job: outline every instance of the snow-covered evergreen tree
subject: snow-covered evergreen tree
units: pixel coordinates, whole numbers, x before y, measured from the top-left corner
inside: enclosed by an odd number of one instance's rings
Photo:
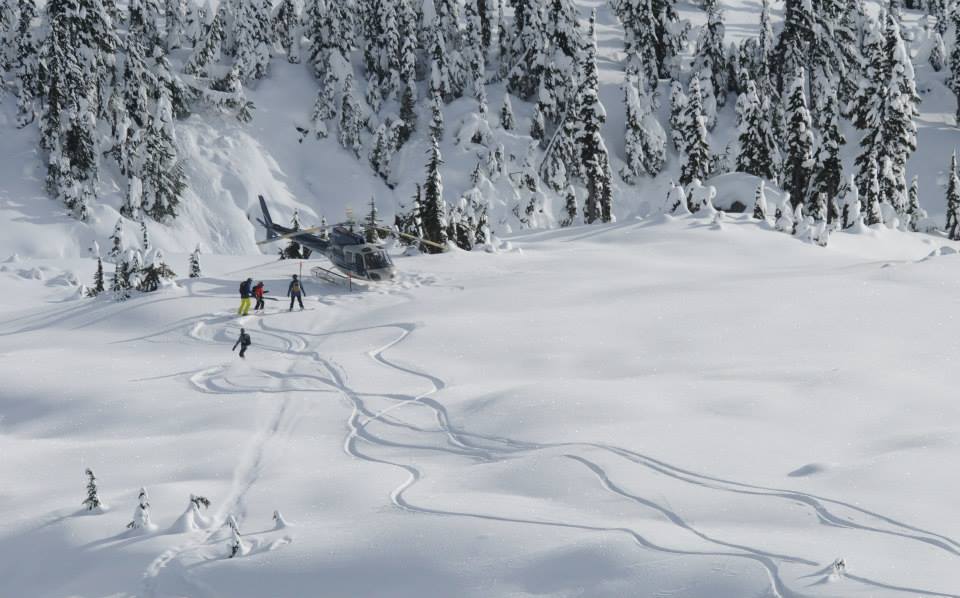
[[[185,0],[165,0],[164,5],[164,24],[165,32],[164,49],[168,51],[179,48],[183,45],[185,34],[185,24],[187,7]]]
[[[400,234],[400,242],[405,245],[411,245],[416,244],[417,240],[423,237],[422,218],[422,187],[417,183],[415,195],[411,199],[409,210],[405,210],[403,204],[395,217],[395,228]]]
[[[912,179],[908,194],[908,204],[906,210],[906,225],[908,229],[914,232],[921,232],[920,223],[928,217],[927,213],[919,204],[919,177],[915,175]]]
[[[956,97],[956,102],[955,124],[960,125],[960,11],[954,11],[954,42],[950,53],[949,68],[950,70],[947,82],[948,87],[952,90]]]
[[[200,260],[200,248],[198,244],[194,251],[190,254],[189,263],[189,278],[198,278],[202,276]]]
[[[736,170],[771,180],[777,179],[780,158],[775,137],[770,124],[769,102],[765,98],[761,100],[754,81],[748,80],[745,93],[738,98],[738,105],[743,107],[743,120],[739,137],[739,153],[737,157]]]
[[[855,177],[851,175],[847,184],[840,215],[841,225],[842,229],[848,229],[856,225],[861,222],[861,203],[859,195],[859,191]]]
[[[707,131],[711,131],[716,127],[718,116],[718,110],[717,97],[712,80],[712,75],[710,69],[704,69],[694,74],[699,80],[699,90],[701,111]]]
[[[631,182],[644,175],[656,176],[662,170],[665,158],[666,146],[666,133],[654,115],[653,106],[643,83],[628,77],[624,83],[626,111],[626,141],[625,145],[626,163],[621,172],[622,179]]]
[[[99,496],[96,482],[96,478],[93,472],[89,467],[84,471],[88,481],[86,487],[87,495],[82,503],[87,511],[96,511],[98,512],[103,510],[103,506]],[[98,258],[98,263],[100,263],[101,286],[102,288],[102,264]]]
[[[831,94],[825,99],[820,130],[821,139],[816,154],[816,165],[813,178],[813,187],[814,195],[821,192],[826,194],[828,201],[836,198],[844,179],[840,149],[846,142],[839,126],[840,113],[835,94]]]
[[[627,64],[626,69],[628,74],[638,78],[637,84],[643,86],[645,90],[655,88],[660,75],[660,66],[657,54],[658,39],[657,34],[657,23],[650,0],[623,0],[617,3],[618,16],[624,27],[624,49]]]
[[[97,268],[95,272],[93,286],[87,289],[87,297],[96,297],[105,291],[105,283],[102,258],[98,255],[97,260]]]
[[[935,32],[928,60],[933,70],[940,73],[946,65],[946,48],[942,36],[939,32]]]
[[[917,144],[915,119],[920,115],[917,108],[919,97],[916,87],[913,66],[904,42],[900,34],[900,26],[896,19],[887,14],[885,28],[881,39],[874,39],[871,66],[868,70],[868,76],[873,77],[871,84],[860,89],[873,88],[875,95],[867,97],[862,94],[858,97],[861,107],[855,124],[865,132],[860,144],[862,150],[856,161],[858,168],[858,183],[868,198],[872,183],[871,172],[889,158],[891,165],[891,172],[888,179],[891,183],[889,203],[895,206],[906,206],[906,164]],[[867,204],[867,223],[871,224],[872,215]]]
[[[582,157],[577,137],[579,124],[569,119],[556,131],[543,156],[539,173],[544,182],[552,189],[559,193],[567,186],[572,178],[581,177],[583,173],[581,161]],[[528,153],[528,160],[532,162],[532,148]]]
[[[531,121],[531,125],[529,134],[533,139],[543,141],[546,135],[545,128],[545,119],[541,104],[538,102],[535,106],[533,115]]]
[[[485,105],[486,61],[486,53],[483,41],[483,24],[480,15],[481,5],[485,5],[485,0],[468,0],[465,4],[465,15],[464,46],[461,50],[467,71],[467,79],[470,83],[472,95],[479,100],[483,99],[480,105]]]
[[[128,289],[139,289],[141,282],[143,263],[143,255],[139,250],[131,249],[127,253],[124,259],[126,266],[125,276],[126,274],[125,287]]]
[[[348,74],[344,82],[339,119],[338,138],[340,145],[352,152],[356,158],[360,157],[361,144],[360,133],[363,122],[360,106],[354,95],[352,74]]]
[[[955,151],[951,157],[950,170],[948,174],[948,184],[946,196],[946,223],[945,230],[949,239],[954,240],[960,240],[960,178],[958,178],[956,153]]]
[[[862,75],[858,83],[857,91],[851,101],[850,111],[854,125],[861,129],[866,129],[875,121],[880,111],[883,100],[883,93],[885,89],[884,80],[886,65],[884,53],[884,41],[882,32],[875,21],[868,19],[862,44]]]
[[[110,248],[108,252],[108,261],[115,263],[118,263],[122,257],[126,249],[126,245],[123,232],[123,218],[119,218],[116,223],[112,234],[110,238]]]
[[[726,51],[724,42],[725,30],[722,13],[717,3],[711,3],[707,16],[707,23],[703,28],[697,43],[695,59],[695,70],[704,73],[708,74],[716,100],[717,106],[724,106],[726,101],[726,93],[729,86],[728,75],[728,66],[726,62]]]
[[[792,78],[806,65],[810,47],[814,40],[814,28],[815,16],[811,0],[788,0],[786,3],[785,20],[775,51],[776,74],[778,91],[783,92],[791,88]],[[801,200],[793,197],[794,205]]]
[[[562,215],[560,219],[560,227],[566,227],[572,226],[576,221],[579,211],[579,206],[576,191],[572,185],[568,185],[564,191],[564,206]]]
[[[815,163],[813,152],[815,143],[810,116],[807,106],[804,70],[800,69],[792,81],[787,103],[787,137],[782,176],[782,186],[785,191],[789,192],[795,205],[801,205],[807,196]]]
[[[350,55],[356,40],[357,3],[353,0],[342,0],[335,2],[327,2],[320,0],[308,0],[304,16],[304,31],[310,42],[308,57],[316,74],[322,74],[334,60],[345,61]]]
[[[110,290],[115,301],[123,301],[129,298],[129,263],[122,257],[115,262],[115,270],[111,279],[111,285]]]
[[[234,64],[242,81],[264,78],[267,72],[272,53],[270,0],[235,0],[235,11],[236,17],[232,31],[233,35],[235,60]]]
[[[434,91],[432,97],[430,106],[431,110],[431,121],[429,129],[431,136],[439,140],[443,139],[444,131],[443,101],[439,91]]]
[[[274,10],[271,21],[273,38],[286,53],[288,62],[296,64],[300,62],[301,56],[301,40],[303,33],[303,27],[300,14],[301,8],[298,0],[282,0]]]
[[[393,188],[392,173],[391,168],[393,157],[398,148],[399,132],[403,125],[402,122],[389,119],[379,126],[374,136],[373,143],[369,156],[369,160],[372,168],[389,187]]]
[[[867,183],[863,191],[864,199],[864,223],[869,226],[883,223],[881,207],[881,194],[879,178],[879,170],[876,162],[874,160],[868,169]]]
[[[442,99],[452,98],[453,94],[453,85],[451,81],[450,62],[447,53],[447,47],[445,38],[438,22],[435,22],[433,42],[430,49],[431,63],[431,71],[429,83],[429,88],[432,94],[438,94]]]
[[[596,18],[595,12],[591,17],[591,33],[585,61],[584,87],[581,91],[578,123],[580,159],[587,190],[587,195],[584,205],[584,221],[589,224],[599,220],[609,223],[612,219],[612,179],[608,153],[601,135],[601,128],[606,119],[606,112],[599,98],[596,59],[597,46],[593,24]]]
[[[129,164],[125,169],[127,176],[127,186],[124,201],[120,208],[120,214],[125,217],[132,219],[141,217],[141,212],[143,208],[143,187],[142,182],[138,175],[133,172],[135,167],[138,174],[142,169],[142,162],[138,160],[136,164]],[[123,150],[124,154],[130,150]]]
[[[329,135],[328,122],[336,116],[336,109],[335,102],[337,79],[333,69],[327,69],[325,70],[311,116],[311,123],[315,134],[318,139],[325,138]]]
[[[671,128],[670,135],[674,150],[681,154],[685,152],[684,131],[688,126],[685,120],[685,116],[688,99],[681,85],[678,81],[674,80],[671,84],[670,111],[669,123]]]
[[[40,72],[39,52],[33,24],[37,11],[35,0],[18,0],[17,5],[16,52],[14,64],[18,101],[18,127],[22,128],[33,122],[36,117],[36,100],[43,92],[43,87]]]
[[[692,77],[687,95],[687,102],[683,112],[681,133],[683,140],[684,161],[681,167],[680,184],[686,186],[696,179],[705,180],[710,176],[712,160],[707,133],[701,106],[699,81],[698,77]]]
[[[148,124],[145,135],[145,156],[140,176],[143,182],[143,194],[145,210],[154,220],[161,221],[176,217],[180,201],[186,189],[186,179],[182,163],[178,160],[174,143],[172,107],[164,91],[158,101],[155,115]]]
[[[443,247],[448,241],[447,230],[446,203],[443,198],[443,186],[440,167],[443,162],[437,138],[432,136],[427,167],[427,178],[424,187],[424,194],[421,217],[421,223],[423,231],[423,238]],[[427,245],[425,250],[431,253],[435,253],[439,251],[435,246]]]
[[[505,130],[510,131],[515,128],[515,119],[509,93],[504,93],[504,100],[500,112],[500,126]]]
[[[416,129],[418,119],[417,110],[417,88],[412,76],[406,83],[402,92],[400,110],[400,118],[402,122],[402,126],[399,131],[398,146],[402,146],[410,137]]]
[[[160,28],[164,21],[162,16],[165,11],[159,0],[130,0],[129,5],[128,21],[129,25],[128,35],[134,35],[141,41],[148,55],[153,55],[153,49],[164,41]]]
[[[679,74],[679,59],[686,46],[690,28],[689,23],[681,21],[674,7],[676,0],[651,0],[652,11],[656,18],[656,51],[661,77],[671,77]]]
[[[208,74],[210,67],[220,60],[222,48],[225,39],[224,26],[220,12],[218,11],[204,34],[194,47],[193,51],[184,66],[184,72],[189,75],[204,76]]]

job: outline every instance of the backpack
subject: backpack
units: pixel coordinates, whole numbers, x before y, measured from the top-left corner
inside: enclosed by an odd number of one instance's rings
[[[299,281],[293,281],[291,285],[291,293],[294,294],[298,294],[301,292],[300,285]]]
[[[251,339],[248,333],[243,333],[241,336],[241,345],[243,346],[247,346],[251,344]]]

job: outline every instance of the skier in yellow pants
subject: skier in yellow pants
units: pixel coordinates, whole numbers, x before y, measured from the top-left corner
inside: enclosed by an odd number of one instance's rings
[[[241,299],[240,306],[237,312],[238,315],[243,316],[248,315],[251,306],[252,284],[252,278],[248,278],[240,284],[239,290]]]

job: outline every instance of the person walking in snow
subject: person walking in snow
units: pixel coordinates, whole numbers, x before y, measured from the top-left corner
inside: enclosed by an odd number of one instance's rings
[[[245,328],[241,328],[239,337],[232,349],[232,351],[236,350],[237,346],[240,345],[240,350],[239,355],[241,358],[245,358],[245,353],[247,349],[251,344],[251,339],[249,334],[245,332]]]
[[[264,283],[260,280],[253,288],[253,295],[256,300],[254,311],[263,311],[265,308],[264,298],[264,294],[270,292],[267,290],[265,290]]]
[[[294,306],[294,301],[298,302],[301,312],[304,308],[302,298],[305,294],[301,283],[296,274],[294,274],[288,288],[287,296],[290,297],[290,306],[289,311],[292,311]]]
[[[240,284],[239,291],[241,299],[240,307],[238,308],[237,315],[244,316],[248,315],[250,309],[252,290],[252,278],[248,278]]]

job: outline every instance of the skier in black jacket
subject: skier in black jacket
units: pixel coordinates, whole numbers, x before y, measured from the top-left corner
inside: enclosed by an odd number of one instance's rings
[[[239,290],[241,301],[237,314],[241,316],[245,316],[249,314],[252,291],[252,278],[248,278],[240,284]]]
[[[297,275],[293,275],[292,280],[288,287],[287,296],[291,298],[289,311],[292,311],[295,301],[299,302],[300,311],[304,309],[302,298],[305,294],[303,287]]]
[[[239,344],[240,350],[239,355],[241,358],[245,358],[245,353],[248,347],[252,344],[250,335],[244,331],[245,329],[241,328],[239,337],[232,349],[232,351],[236,349]]]

